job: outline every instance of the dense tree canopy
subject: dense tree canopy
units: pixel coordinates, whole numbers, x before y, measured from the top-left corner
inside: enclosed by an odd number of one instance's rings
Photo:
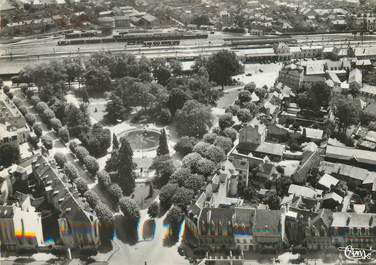
[[[356,103],[352,100],[348,99],[344,97],[342,97],[337,99],[334,103],[335,107],[335,114],[338,119],[339,125],[339,127],[343,130],[344,130],[349,126],[353,124],[357,124],[360,120],[360,115],[361,111],[359,106],[355,104]]]
[[[183,135],[198,137],[202,137],[208,130],[212,124],[212,117],[209,108],[194,100],[189,100],[184,104],[183,108],[176,113],[176,128],[179,134],[180,135],[185,136]]]
[[[127,219],[131,221],[136,221],[140,216],[140,211],[136,202],[132,199],[127,197],[124,197],[119,200],[119,205],[122,212]]]
[[[165,129],[162,129],[159,138],[159,145],[157,149],[157,156],[165,155],[169,154],[168,142],[167,138],[166,131]]]
[[[180,155],[184,156],[192,152],[193,148],[197,143],[199,141],[194,137],[184,136],[179,139],[174,148]]]
[[[237,74],[241,72],[242,68],[239,62],[239,60],[234,52],[226,51],[228,50],[224,50],[210,56],[207,63],[207,69],[211,80],[215,81],[215,82],[223,87],[224,85],[229,84],[232,76]]]
[[[0,165],[4,167],[8,167],[14,163],[18,163],[20,158],[20,151],[18,146],[14,144],[8,143],[4,143],[0,145]]]

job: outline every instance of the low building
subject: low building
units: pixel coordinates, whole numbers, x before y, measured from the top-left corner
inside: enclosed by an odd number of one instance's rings
[[[323,138],[323,134],[324,134],[323,130],[305,127],[303,129],[303,136],[310,141],[315,142],[313,143],[318,143],[322,142]]]
[[[137,23],[137,25],[142,27],[149,28],[155,27],[159,25],[159,20],[157,18],[150,14],[145,14],[144,16],[140,17]]]
[[[115,27],[115,18],[111,16],[102,16],[104,17],[99,17],[98,19],[98,23],[102,28],[111,29]]]
[[[116,16],[114,17],[115,23],[115,27],[118,28],[129,28],[130,26],[130,20],[129,16],[124,15],[122,16]]]

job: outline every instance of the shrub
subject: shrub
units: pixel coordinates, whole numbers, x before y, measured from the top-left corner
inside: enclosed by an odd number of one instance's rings
[[[182,166],[190,169],[194,169],[195,168],[197,163],[202,157],[199,153],[194,152],[185,156],[182,161]]]
[[[150,217],[152,218],[156,218],[158,216],[159,212],[159,205],[158,203],[154,201],[149,207],[147,212]]]
[[[52,129],[57,133],[59,132],[59,130],[62,126],[62,124],[60,120],[56,118],[52,118],[49,122]]]
[[[45,109],[41,115],[42,118],[45,123],[47,123],[53,118],[55,118],[55,114],[54,113],[51,109],[47,108],[49,109]]]
[[[197,144],[198,140],[194,137],[184,136],[183,138],[182,136],[176,144],[174,148],[178,153],[184,156],[192,152],[194,146]]]
[[[78,145],[76,141],[73,141],[69,142],[69,148],[71,152],[75,154],[76,152],[76,148],[77,150]]]
[[[78,170],[72,162],[68,162],[64,164],[64,172],[67,177],[71,180],[77,179],[80,175]]]
[[[67,127],[61,127],[58,132],[58,135],[62,141],[66,143],[68,142],[70,137],[69,133],[69,129],[68,131]]]
[[[230,138],[221,136],[218,136],[215,141],[214,144],[216,146],[221,148],[226,153],[227,153],[231,150],[232,146],[232,140]]]
[[[4,86],[3,88],[3,92],[6,94],[10,92],[10,90],[9,86]]]
[[[240,109],[237,115],[238,119],[242,122],[245,123],[251,120],[252,117],[250,111],[247,109],[244,108]]]
[[[73,181],[76,186],[78,191],[82,194],[84,194],[87,190],[88,192],[88,187],[85,181],[81,178],[77,178]]]
[[[171,200],[172,203],[178,206],[183,207],[184,207],[190,204],[194,196],[194,192],[192,190],[182,187],[178,188],[177,188]]]
[[[185,180],[184,185],[184,187],[193,191],[194,192],[198,192],[202,188],[205,183],[204,181],[204,177],[202,175],[194,174],[189,177],[189,178]]]
[[[59,167],[63,168],[64,164],[67,162],[67,158],[66,157],[63,153],[59,152],[56,152],[54,156],[54,158],[56,162]]]
[[[201,158],[196,164],[194,170],[195,173],[201,174],[205,176],[208,176],[212,174],[216,168],[216,166],[214,162],[208,159],[204,158]]]
[[[42,102],[38,102],[35,106],[36,111],[39,113],[43,113],[45,111],[43,110],[49,109],[49,107],[45,102],[41,101]]]
[[[163,205],[167,206],[171,205],[171,200],[175,193],[178,187],[178,185],[176,184],[169,183],[167,184],[161,188],[159,196],[160,201]]]
[[[13,102],[17,107],[18,109],[22,104],[22,100],[20,98],[16,97],[15,96],[12,100]]]
[[[107,189],[110,195],[115,202],[115,203],[119,202],[120,199],[124,196],[121,188],[118,184],[114,183],[113,183],[109,185]]]
[[[230,113],[226,113],[222,115],[219,118],[219,126],[223,131],[226,128],[231,127],[234,123],[233,119],[233,115]]]
[[[100,199],[98,195],[94,192],[90,190],[86,191],[83,195],[84,197],[92,208],[96,206],[100,201]]]
[[[45,148],[49,150],[52,149],[53,145],[53,140],[50,136],[46,135],[44,135],[41,140],[43,145],[45,146]]]
[[[191,172],[190,168],[188,168],[182,167],[178,169],[171,175],[170,180],[171,183],[176,183],[180,186],[182,186],[184,183],[186,179],[188,179],[191,174]]]
[[[84,158],[84,163],[88,172],[92,174],[93,175],[95,175],[99,169],[99,165],[96,159],[96,158],[93,157],[89,155]]]
[[[42,135],[42,127],[40,123],[34,123],[33,127],[32,127],[34,132],[39,139]]]
[[[18,108],[21,113],[25,116],[28,112],[28,110],[27,106],[23,105],[20,105]]]
[[[161,112],[159,116],[159,122],[163,124],[168,124],[170,123],[172,119],[172,115],[169,109],[167,108],[162,108]]]
[[[35,115],[31,114],[32,113],[28,113],[25,115],[25,119],[29,126],[33,126],[36,121],[36,119]]]
[[[41,101],[39,97],[34,95],[35,96],[31,96],[30,100],[33,106],[35,106]]]
[[[84,163],[84,161],[85,157],[89,156],[89,153],[85,147],[81,146],[77,146],[75,150],[75,153],[78,160],[82,163]]]
[[[203,141],[210,144],[213,144],[218,135],[215,133],[208,133],[203,136]]]
[[[127,197],[124,197],[119,200],[119,205],[122,212],[127,219],[131,221],[136,221],[140,216],[140,212],[136,202],[132,199]]]
[[[110,185],[111,184],[111,180],[110,176],[106,170],[102,170],[97,172],[97,176],[99,185],[103,186],[101,187],[106,187]]]
[[[235,129],[231,128],[227,128],[223,131],[223,135],[230,138],[232,141],[233,143],[237,138],[237,131]]]

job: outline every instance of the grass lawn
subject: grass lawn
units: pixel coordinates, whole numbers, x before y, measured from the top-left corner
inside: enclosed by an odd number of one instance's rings
[[[103,120],[105,114],[106,104],[107,101],[104,99],[98,99],[90,98],[89,100],[90,102],[88,106],[88,111],[91,118],[97,122],[99,122]]]
[[[220,98],[217,102],[217,107],[220,108],[226,108],[232,105],[237,98],[239,93],[242,89],[242,88],[237,89],[239,90],[231,90],[227,92],[226,93],[226,89],[224,92],[224,96]]]

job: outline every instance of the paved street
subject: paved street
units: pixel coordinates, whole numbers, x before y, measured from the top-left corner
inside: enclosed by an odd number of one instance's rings
[[[168,239],[167,235],[168,227],[162,224],[165,216],[155,219],[156,229],[155,228],[154,238],[150,240],[143,240],[142,235],[143,232],[142,227],[145,221],[149,220],[147,213],[147,210],[141,210],[141,217],[139,227],[137,232],[138,240],[133,240],[129,239],[129,230],[125,229],[124,225],[124,221],[121,214],[117,213],[115,216],[116,236],[113,242],[113,250],[105,255],[99,255],[94,259],[98,261],[107,260],[111,264],[136,265],[165,265],[169,264],[180,265],[188,265],[189,263],[185,257],[179,255],[177,250],[180,242],[171,242],[166,239]]]

